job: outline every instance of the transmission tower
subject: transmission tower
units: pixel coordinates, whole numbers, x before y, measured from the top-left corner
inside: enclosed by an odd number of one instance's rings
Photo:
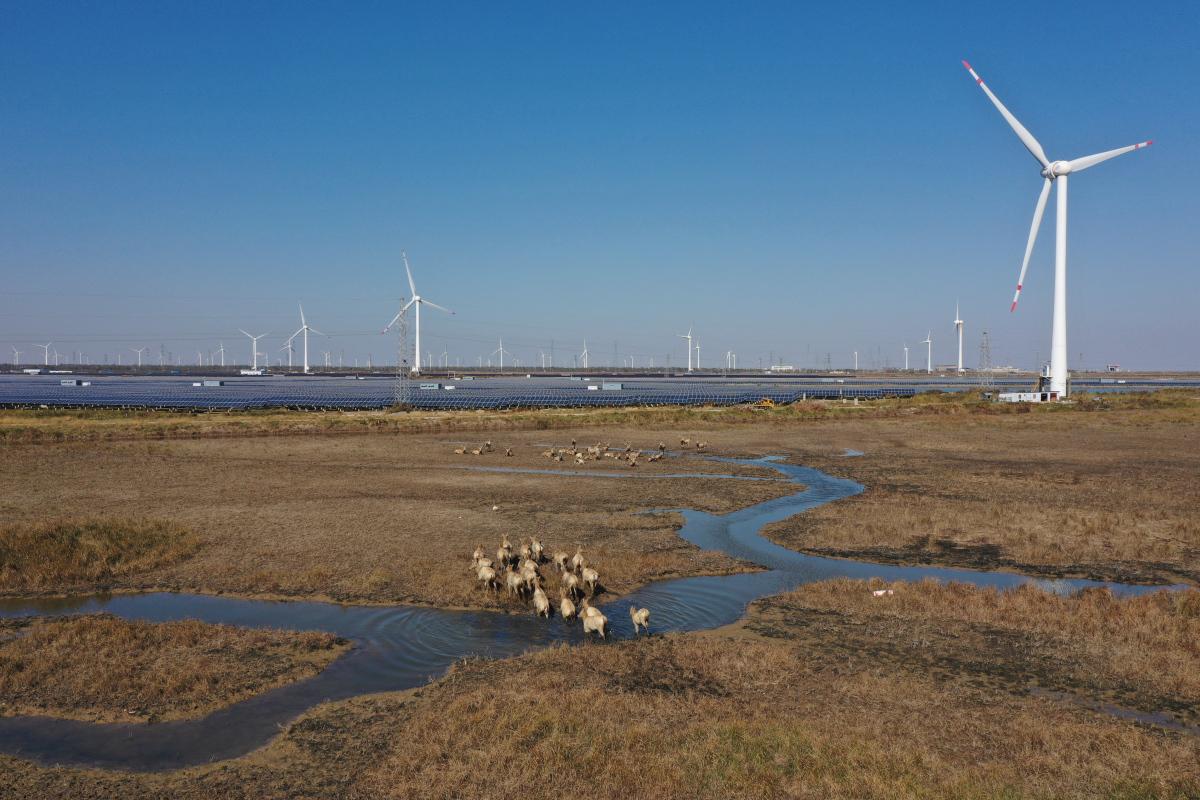
[[[408,335],[408,322],[407,315],[402,312],[398,315],[396,326],[397,334],[397,370],[393,396],[393,401],[395,406],[402,409],[409,409],[411,402],[411,365]]]
[[[979,385],[983,387],[989,388],[993,386],[994,377],[989,335],[986,330],[982,332],[981,341],[979,347],[979,364],[978,368],[979,380]]]

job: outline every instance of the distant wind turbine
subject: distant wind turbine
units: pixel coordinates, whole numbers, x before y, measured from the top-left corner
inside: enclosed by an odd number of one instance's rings
[[[909,348],[905,342],[903,347],[904,353],[904,370],[908,372],[909,366]]]
[[[147,347],[143,347],[139,348],[129,348],[138,355],[138,359],[137,366],[140,368],[142,365],[142,359],[144,351],[148,349]]]
[[[490,362],[490,355],[495,355],[499,354],[499,368],[502,373],[504,367],[504,356],[506,353],[511,356],[512,354],[504,349],[503,344],[502,337],[499,338],[499,347],[489,355],[489,364]]]
[[[1066,300],[1068,176],[1123,154],[1150,146],[1152,140],[1067,161],[1050,161],[1038,141],[1001,102],[965,59],[963,65],[1039,164],[1044,181],[1037,203],[1017,284],[1010,310],[1015,310],[1051,188],[1057,183],[1057,203],[1054,289],[1050,377],[1050,391],[1064,398],[1067,394],[1067,304]]]
[[[301,321],[301,327],[288,339],[286,344],[289,349],[289,362],[288,366],[291,367],[291,349],[293,340],[302,333],[303,363],[303,373],[308,374],[310,370],[309,368],[308,347],[308,335],[310,331],[321,335],[325,334],[307,324],[301,303],[298,303]]]
[[[14,366],[21,364],[20,360],[21,352],[14,346],[11,347],[13,354],[14,358],[13,362]]]
[[[49,357],[50,349],[54,342],[49,342],[45,344],[36,344],[33,346],[42,348],[44,351],[44,366],[49,366]]]
[[[580,355],[580,359],[582,362],[582,368],[586,370],[589,366],[588,364],[589,354],[586,340],[583,341],[584,349]]]
[[[678,337],[686,340],[688,349],[688,359],[687,372],[693,372],[692,361],[693,337],[693,325],[689,325],[689,329],[687,334],[679,334]]]
[[[927,333],[927,338],[921,342],[927,344],[927,373],[932,373],[931,348],[932,342],[931,335],[931,331]]]
[[[258,369],[258,360],[259,352],[257,349],[257,341],[269,334],[266,333],[257,335],[253,335],[242,329],[238,329],[252,341],[252,360],[251,369]]]
[[[383,330],[384,334],[395,324],[399,321],[401,315],[411,306],[415,306],[415,357],[413,362],[412,373],[420,373],[420,332],[421,306],[426,305],[452,315],[454,312],[420,296],[417,292],[407,259],[406,252],[402,250],[402,256],[412,297],[407,304],[403,306],[397,314]]]
[[[954,323],[956,329],[958,341],[958,349],[957,372],[963,372],[963,329],[964,323],[959,312],[959,305],[956,301],[956,313]]]

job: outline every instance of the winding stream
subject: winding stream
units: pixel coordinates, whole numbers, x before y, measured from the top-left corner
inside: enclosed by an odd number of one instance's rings
[[[325,603],[251,600],[192,594],[149,593],[129,595],[0,600],[0,616],[108,612],[123,618],[152,621],[191,619],[242,626],[327,631],[353,640],[355,647],[313,678],[277,688],[198,719],[158,723],[93,723],[37,716],[0,718],[0,751],[46,763],[133,770],[174,769],[239,756],[267,743],[290,721],[317,704],[375,692],[409,689],[432,681],[465,656],[509,657],[556,642],[578,643],[583,638],[579,624],[490,611],[452,611],[413,606],[372,607]],[[862,485],[812,469],[767,459],[715,459],[726,463],[768,466],[804,489],[721,516],[679,508],[686,522],[678,534],[701,548],[720,551],[766,568],[756,573],[663,580],[602,606],[610,621],[612,638],[626,638],[633,634],[627,610],[630,603],[651,608],[654,633],[717,628],[740,618],[751,601],[813,581],[838,577],[918,580],[927,577],[1005,588],[1029,582],[1060,593],[1091,586],[1107,586],[1120,595],[1162,589],[1082,580],[1042,580],[1011,573],[887,565],[803,555],[765,540],[759,533],[764,525],[863,491]],[[619,478],[633,475],[574,471],[570,477]],[[703,473],[695,478],[734,478]]]

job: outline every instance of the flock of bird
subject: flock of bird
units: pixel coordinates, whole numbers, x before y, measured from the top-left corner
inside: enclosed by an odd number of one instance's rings
[[[581,619],[585,635],[598,633],[601,638],[606,638],[608,619],[599,609],[591,605],[591,600],[601,586],[599,572],[587,563],[580,545],[572,556],[558,550],[548,557],[545,548],[537,536],[526,538],[515,551],[509,537],[504,535],[494,558],[488,558],[481,545],[475,548],[472,558],[472,568],[484,589],[499,591],[502,587],[514,598],[530,600],[536,615],[548,618],[553,614],[553,608],[542,584],[542,566],[550,562],[560,578],[558,612],[565,621]],[[644,628],[648,633],[650,614],[649,609],[630,606],[629,611],[636,635]]]
[[[665,457],[667,450],[666,443],[659,442],[657,449],[649,452],[626,445],[624,449],[614,449],[608,442],[598,442],[581,450],[577,448],[577,442],[573,439],[569,448],[563,447],[551,448],[542,452],[542,456],[559,463],[572,459],[575,464],[581,465],[589,461],[598,461],[605,457],[626,463],[631,467],[636,467],[643,456],[647,463],[657,462]],[[456,455],[470,455],[479,456],[495,452],[496,448],[490,440],[477,447],[460,446],[453,449]],[[702,441],[696,441],[694,446],[697,451],[705,451],[709,443]],[[690,448],[692,444],[691,438],[680,438],[680,447]],[[514,456],[512,447],[506,447],[504,453],[506,457]]]

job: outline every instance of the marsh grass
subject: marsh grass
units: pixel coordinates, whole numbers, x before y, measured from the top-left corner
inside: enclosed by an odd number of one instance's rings
[[[423,735],[396,741],[360,786],[360,796],[419,798],[559,798],[584,788],[608,798],[849,798],[1190,797],[1200,788],[1200,743],[1192,737],[1150,731],[1063,703],[1029,697],[1024,681],[1031,664],[1079,660],[1098,694],[1128,677],[1117,662],[1140,643],[1168,662],[1177,657],[1198,665],[1187,637],[1193,629],[1195,597],[1122,600],[1094,595],[1066,599],[1035,590],[1006,594],[931,584],[900,585],[888,604],[873,598],[865,581],[841,581],[812,585],[752,607],[750,626],[726,633],[663,636],[614,644],[554,648],[508,662],[467,661],[400,709],[399,724]],[[1130,644],[1107,659],[1097,656],[1117,640]],[[1117,636],[1105,631],[1106,622],[1122,629]],[[982,664],[980,642],[991,642]]]
[[[196,537],[179,524],[162,520],[135,518],[98,518],[65,519],[26,523],[10,523],[0,528],[0,592],[42,591],[84,584],[94,588],[116,579],[126,578],[183,558],[194,552],[197,546]]]
[[[436,433],[519,430],[557,430],[581,427],[745,426],[765,423],[788,424],[847,418],[886,418],[914,416],[1006,416],[1030,413],[1038,415],[1109,411],[1115,412],[1170,411],[1179,419],[1200,422],[1200,390],[1168,389],[1144,393],[1078,394],[1070,404],[1036,406],[996,403],[984,399],[979,391],[955,393],[927,392],[907,398],[887,398],[857,403],[837,401],[802,401],[769,409],[740,406],[639,406],[616,408],[428,412],[392,410],[368,411],[307,411],[283,409],[196,412],[102,409],[12,409],[0,411],[0,443],[24,443],[57,441],[231,437],[241,436]]]
[[[0,714],[44,714],[99,721],[165,720],[201,715],[283,684],[315,674],[349,647],[347,642],[327,633],[248,629],[189,620],[161,623],[122,620],[105,614],[54,619],[29,618],[0,621]]]

